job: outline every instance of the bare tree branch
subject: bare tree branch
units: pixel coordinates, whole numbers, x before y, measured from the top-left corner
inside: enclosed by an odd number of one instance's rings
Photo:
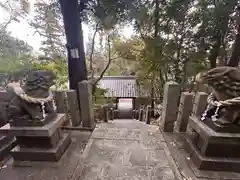
[[[95,45],[95,41],[96,35],[98,31],[98,29],[99,23],[97,23],[95,27],[95,29],[92,40],[92,44],[91,48],[90,59],[89,58],[90,62],[90,68],[91,76],[91,80],[92,82],[94,77],[93,64],[93,57]]]
[[[137,28],[139,32],[142,39],[144,40],[145,38],[145,36],[142,31],[139,23],[136,21]]]
[[[110,40],[110,36],[109,34],[107,38],[108,52],[108,62],[105,67],[101,74],[100,75],[96,80],[94,83],[94,87],[96,87],[97,83],[101,80],[105,73],[108,69],[113,59],[111,57],[111,47]]]

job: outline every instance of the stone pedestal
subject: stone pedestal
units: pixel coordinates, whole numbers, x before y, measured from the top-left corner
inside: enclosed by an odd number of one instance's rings
[[[201,121],[196,117],[191,116],[189,120],[189,124],[187,132],[186,142],[186,149],[189,153],[191,159],[198,168],[202,170],[228,171],[233,172],[240,172],[240,133],[228,133],[216,132],[207,125]]]
[[[61,157],[69,145],[71,141],[69,133],[63,133],[61,130],[61,125],[65,122],[66,118],[64,114],[58,114],[54,119],[44,126],[24,126],[26,127],[20,126],[11,126],[8,124],[0,128],[0,133],[9,136],[15,136],[18,144],[15,148],[10,151],[15,161],[58,161]]]

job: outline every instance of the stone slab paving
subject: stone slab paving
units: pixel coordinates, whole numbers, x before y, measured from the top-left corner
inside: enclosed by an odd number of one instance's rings
[[[167,146],[159,129],[159,127],[145,124],[135,120],[118,120],[105,123],[97,124],[97,127],[92,134],[85,132],[72,131],[72,143],[59,162],[54,163],[42,162],[31,163],[30,161],[23,164],[26,167],[14,167],[11,159],[1,167],[0,165],[0,180],[178,180],[177,174],[173,169],[171,163],[173,160],[170,155]],[[82,152],[87,140],[88,142],[83,154]]]
[[[157,126],[151,126],[135,120],[117,120],[112,122],[100,124],[94,131],[83,154],[84,164],[82,174],[79,180],[174,180],[176,179],[170,165],[165,149],[163,138]]]

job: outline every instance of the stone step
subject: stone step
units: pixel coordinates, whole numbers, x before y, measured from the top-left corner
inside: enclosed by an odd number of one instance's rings
[[[0,136],[0,149],[3,145],[4,147],[8,142],[12,140],[14,138],[11,136]]]
[[[191,160],[192,160],[197,167],[198,168],[201,170],[223,171],[234,172],[240,172],[240,158],[230,158],[226,156],[226,157],[219,158],[213,157],[207,157],[200,153],[200,151],[195,147],[190,139],[186,138],[186,144],[185,146],[186,150],[190,155]],[[227,146],[226,148],[228,148]]]
[[[0,161],[1,161],[7,156],[8,156],[12,148],[14,148],[16,145],[16,140],[12,138],[11,140],[7,140],[3,146],[0,146]]]

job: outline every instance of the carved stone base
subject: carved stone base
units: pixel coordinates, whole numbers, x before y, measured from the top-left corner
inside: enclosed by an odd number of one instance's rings
[[[60,129],[58,129],[52,136],[48,137],[41,137],[23,136],[18,136],[16,137],[17,141],[17,145],[18,144],[20,148],[51,148],[56,147],[58,142],[62,137],[62,133]]]
[[[25,119],[21,120],[17,119],[19,120],[9,120],[10,125],[13,126],[20,127],[24,126],[26,127],[31,126],[29,127],[40,126],[45,126],[47,124],[57,116],[57,115],[58,114],[54,113],[50,115],[47,115],[45,119],[32,121],[33,120],[29,120],[29,121]]]
[[[7,156],[8,156],[12,148],[14,148],[16,145],[16,141],[14,137],[10,136],[0,136],[0,161],[1,161]]]
[[[18,146],[17,146],[11,151],[14,161],[55,161],[59,160],[71,142],[70,135],[66,133],[62,133],[61,126],[65,122],[66,118],[64,114],[59,114],[54,118],[49,123],[42,127],[38,126],[31,127],[27,126],[25,127],[21,126],[14,126],[6,125],[0,128],[0,133],[4,133],[10,135],[16,136]]]
[[[214,123],[210,118],[208,121],[208,119],[202,122],[204,122],[204,123],[216,132],[229,133],[240,133],[240,126],[234,125],[236,124],[229,123],[229,124],[225,126],[221,126],[216,123]]]
[[[186,145],[186,149],[189,153],[191,159],[198,168],[202,170],[212,170],[223,171],[240,172],[240,153],[239,155],[240,149],[240,133],[224,133],[216,132],[201,121],[194,117],[190,117],[189,124],[187,132]]]
[[[196,166],[201,170],[223,171],[232,172],[240,172],[240,168],[239,170],[240,164],[240,159],[238,158],[227,158],[221,157],[223,158],[217,158],[207,157],[201,154],[200,152],[188,138],[186,145],[187,143],[186,149],[187,151],[190,155],[191,159]]]
[[[69,134],[63,134],[63,137],[58,142],[56,147],[47,149],[48,148],[22,148],[19,146],[15,147],[11,152],[11,153],[13,157],[14,161],[58,161],[61,157],[71,142],[71,139]]]

